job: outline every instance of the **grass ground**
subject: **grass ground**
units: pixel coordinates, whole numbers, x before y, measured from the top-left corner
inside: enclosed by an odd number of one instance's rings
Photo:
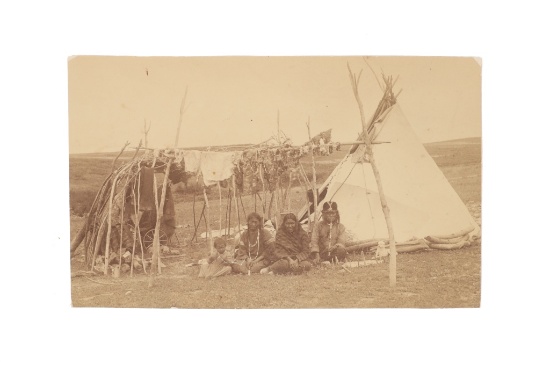
[[[352,269],[348,272],[336,267],[315,270],[306,275],[296,276],[246,276],[236,275],[207,280],[197,278],[198,268],[185,266],[207,255],[206,241],[202,238],[192,243],[193,229],[192,195],[183,190],[175,194],[178,225],[172,245],[183,253],[181,257],[166,260],[162,275],[156,277],[154,287],[148,288],[148,277],[140,273],[131,278],[125,275],[118,279],[101,276],[77,276],[72,279],[72,300],[75,307],[99,307],[258,308],[417,308],[479,307],[480,300],[481,246],[475,246],[453,251],[428,251],[398,255],[397,287],[389,288],[388,265],[380,264]],[[481,224],[481,139],[468,139],[426,145],[427,149],[477,221]],[[70,189],[84,191],[98,189],[111,166],[112,161],[107,157],[70,157]],[[226,206],[225,199],[220,203],[216,190],[210,193],[213,230],[220,227],[220,212],[223,226]],[[323,181],[340,159],[343,152],[317,160],[319,182]],[[291,210],[295,212],[304,204],[304,193],[300,187],[293,187],[290,195]],[[82,247],[70,263],[73,275],[84,269]],[[71,215],[71,237],[75,235],[83,222],[83,218]],[[254,200],[250,197],[243,197],[246,213],[254,210]],[[204,202],[198,199],[196,206],[197,219]]]
[[[478,307],[480,302],[480,245],[456,251],[434,251],[398,255],[397,287],[389,287],[388,266],[384,263],[353,269],[349,273],[337,267],[319,268],[305,275],[293,276],[232,275],[209,280],[197,278],[198,271],[196,267],[184,267],[185,261],[169,263],[163,274],[155,279],[155,286],[149,289],[146,275],[116,280],[108,277],[93,277],[94,282],[82,277],[73,278],[72,297],[74,306],[185,308],[437,308],[456,307],[465,308]]]

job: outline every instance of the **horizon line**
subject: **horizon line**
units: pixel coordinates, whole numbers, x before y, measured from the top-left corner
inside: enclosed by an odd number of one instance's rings
[[[175,148],[171,147],[155,148],[147,148],[150,149],[160,149],[158,150],[167,149],[172,149],[195,150],[201,150],[210,148],[215,147],[220,147],[229,148],[237,146],[254,146],[257,144],[239,144],[223,145],[203,146],[181,147]],[[443,140],[439,140],[426,142],[422,142],[423,145],[438,143],[450,142],[471,139],[481,139],[483,136],[471,136],[469,137],[465,137],[453,139]],[[112,151],[86,152],[69,153],[69,156],[74,155],[99,154],[107,154],[120,153],[120,150],[114,150]],[[125,150],[124,153],[131,151],[129,150]]]

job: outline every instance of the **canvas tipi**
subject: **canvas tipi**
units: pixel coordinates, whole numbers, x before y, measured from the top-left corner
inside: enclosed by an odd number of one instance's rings
[[[393,224],[395,242],[400,243],[429,239],[428,243],[451,243],[461,240],[471,239],[473,235],[478,235],[480,229],[459,197],[415,134],[398,104],[394,104],[386,109],[372,124],[370,135],[373,153],[378,168]],[[327,201],[334,201],[338,203],[341,221],[346,227],[349,239],[353,244],[388,239],[388,232],[375,179],[372,168],[365,153],[365,144],[354,145],[319,189],[319,208]],[[307,206],[300,211],[299,216],[302,223],[308,222],[309,211]]]

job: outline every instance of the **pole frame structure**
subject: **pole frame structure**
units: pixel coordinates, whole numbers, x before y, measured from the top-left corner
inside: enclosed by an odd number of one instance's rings
[[[390,212],[384,192],[381,176],[375,161],[375,158],[372,149],[372,145],[368,131],[369,127],[365,118],[363,105],[358,92],[358,86],[361,72],[356,76],[351,70],[351,69],[348,63],[349,75],[352,86],[353,92],[357,102],[360,114],[363,132],[362,136],[364,141],[366,154],[373,171],[386,223],[389,237],[390,254],[389,269],[389,278],[391,287],[396,287],[396,248],[392,221],[391,219]],[[386,83],[387,87],[391,87],[391,84]],[[377,117],[375,113],[373,120]]]

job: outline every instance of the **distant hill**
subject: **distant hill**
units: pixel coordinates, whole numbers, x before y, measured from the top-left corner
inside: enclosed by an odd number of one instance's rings
[[[107,152],[91,153],[87,153],[69,154],[70,157],[75,158],[105,158],[114,159],[119,153],[119,151],[115,152]],[[254,145],[248,144],[246,145],[236,145],[214,146],[217,151],[221,150],[232,151],[239,150],[243,150]],[[135,149],[129,149],[123,153],[120,158],[122,159],[127,158],[131,158],[135,154]],[[206,150],[214,147],[185,147],[184,150]],[[141,148],[140,155],[146,150],[142,149]]]
[[[470,138],[455,139],[451,140],[439,141],[435,142],[425,143],[424,146],[428,147],[430,146],[447,145],[451,145],[472,144],[481,144],[482,140],[481,137],[468,137]]]

